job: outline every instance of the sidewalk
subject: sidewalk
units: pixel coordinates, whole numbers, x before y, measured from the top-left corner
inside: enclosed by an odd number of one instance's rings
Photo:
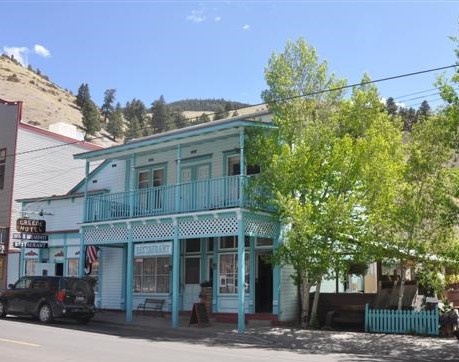
[[[213,345],[235,346],[253,348],[263,348],[323,354],[334,353],[347,353],[360,355],[370,361],[378,360],[395,361],[438,361],[442,360],[459,361],[459,342],[454,338],[447,338],[401,335],[379,334],[339,331],[305,330],[284,327],[254,326],[248,324],[245,333],[239,335],[236,324],[218,323],[212,321],[208,327],[199,327],[194,324],[189,327],[189,316],[181,315],[179,328],[173,328],[169,314],[163,317],[134,313],[132,322],[126,322],[124,312],[98,311],[91,323],[108,325],[135,331],[138,338],[139,333],[147,338],[158,340],[183,341]]]

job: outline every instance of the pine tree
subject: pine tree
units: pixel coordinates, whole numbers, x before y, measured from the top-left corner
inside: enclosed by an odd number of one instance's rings
[[[113,103],[115,99],[115,97],[116,89],[107,89],[104,93],[104,100],[103,104],[101,108],[101,113],[104,119],[104,123],[106,123],[107,119],[114,110]]]
[[[393,116],[397,115],[398,111],[398,107],[394,100],[394,98],[390,97],[386,100],[386,109],[389,115]]]
[[[147,109],[144,103],[140,100],[134,98],[131,102],[127,102],[125,106],[123,111],[125,119],[128,123],[135,118],[137,119],[136,123],[138,128],[138,132],[137,130],[136,133],[140,132],[140,135],[135,136],[135,138],[140,137],[143,135],[148,135],[152,133],[147,124]]]
[[[136,138],[142,137],[142,129],[140,125],[140,122],[137,116],[133,115],[131,118],[127,119],[127,128],[125,134],[125,141],[130,140]]]
[[[164,132],[168,130],[168,126],[170,123],[170,114],[169,110],[167,106],[163,95],[161,95],[160,98],[152,103],[151,113],[152,113],[151,125],[154,133],[160,133]]]
[[[78,91],[76,98],[76,102],[77,106],[83,109],[84,105],[89,101],[91,100],[90,94],[89,87],[87,83],[82,83],[79,88]]]
[[[176,129],[178,129],[186,127],[190,124],[189,123],[188,119],[184,116],[182,112],[173,112],[172,115],[173,123]]]
[[[109,113],[108,117],[107,130],[113,137],[115,140],[123,135],[123,116],[121,106],[118,102],[113,112]]]
[[[90,100],[83,105],[82,114],[82,122],[84,127],[86,131],[85,138],[87,141],[90,137],[88,136],[93,136],[96,132],[100,130],[100,114],[98,109],[96,105]]]

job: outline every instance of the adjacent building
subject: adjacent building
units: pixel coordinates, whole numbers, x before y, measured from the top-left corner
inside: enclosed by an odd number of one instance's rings
[[[15,200],[23,198],[41,196],[45,197],[67,193],[85,174],[85,162],[73,160],[73,154],[102,149],[99,146],[52,132],[21,122],[22,102],[18,101],[13,102],[0,99],[0,245],[0,289],[5,288],[7,284],[12,283],[18,278],[20,271],[20,248],[15,247],[15,243],[21,240],[16,229],[16,221],[22,217],[37,217],[48,212],[45,207],[32,213],[27,207],[21,210],[21,204]],[[82,215],[70,215],[80,220]],[[27,272],[36,272],[31,269]]]

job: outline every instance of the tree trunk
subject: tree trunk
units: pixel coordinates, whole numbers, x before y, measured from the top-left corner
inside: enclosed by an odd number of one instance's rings
[[[309,324],[310,326],[314,328],[318,328],[319,326],[318,318],[317,317],[317,313],[319,298],[320,294],[321,282],[320,280],[316,285],[316,289],[315,291],[313,303],[311,313]]]
[[[311,287],[314,284],[303,280],[301,283],[301,297],[302,301],[301,322],[301,327],[306,328],[308,327],[309,317],[310,292]]]
[[[406,277],[406,270],[405,266],[401,263],[400,268],[401,275],[400,276],[400,286],[398,298],[398,308],[396,309],[401,310],[402,308],[403,300],[405,283]]]

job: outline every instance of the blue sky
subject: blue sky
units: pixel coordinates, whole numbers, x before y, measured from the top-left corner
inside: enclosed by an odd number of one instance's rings
[[[304,37],[309,44],[315,47],[321,59],[328,61],[330,71],[352,83],[358,82],[365,72],[375,79],[455,64],[454,43],[447,37],[459,35],[459,1],[300,1],[158,1],[150,0],[136,1],[70,0],[66,1],[0,0],[0,50],[17,54],[25,63],[37,68],[60,86],[76,93],[80,83],[88,83],[92,97],[100,106],[106,89],[115,87],[117,99],[122,105],[134,98],[140,99],[148,106],[162,94],[168,102],[190,98],[221,98],[253,104],[261,103],[260,93],[266,88],[264,69],[273,52],[282,52],[287,41]],[[435,78],[440,71],[377,84],[381,95],[387,97],[392,96],[409,106],[417,108],[425,97],[432,105],[438,103],[438,94],[432,89]]]

